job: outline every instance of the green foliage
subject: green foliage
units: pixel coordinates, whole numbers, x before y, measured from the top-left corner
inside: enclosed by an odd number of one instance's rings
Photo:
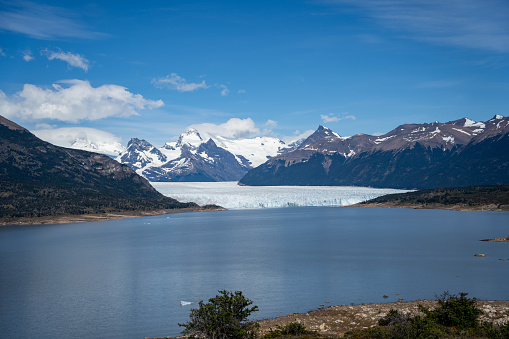
[[[383,196],[363,202],[361,204],[378,203],[391,203],[399,205],[442,205],[446,206],[451,205],[462,205],[470,207],[475,207],[491,205],[495,205],[499,208],[508,209],[504,206],[509,205],[509,185],[487,185],[485,186],[453,187],[430,189],[416,191],[398,194],[392,194]]]
[[[258,306],[249,307],[252,303],[252,301],[244,297],[241,291],[232,292],[224,290],[219,290],[220,294],[213,298],[209,299],[208,303],[204,303],[203,300],[199,302],[199,308],[195,309],[191,309],[190,317],[190,321],[184,324],[178,324],[186,329],[182,330],[182,334],[197,337],[220,339],[255,338],[258,327],[257,323],[246,320],[252,312],[258,311]]]
[[[276,329],[272,330],[264,336],[265,339],[286,338],[284,337],[299,336],[311,333],[305,328],[305,326],[300,323],[296,322],[292,322],[284,326],[276,325]]]
[[[421,338],[476,338],[505,339],[509,338],[509,323],[501,326],[496,326],[491,323],[478,321],[478,316],[483,313],[476,305],[476,299],[467,298],[467,293],[461,293],[457,297],[446,292],[437,297],[439,305],[433,311],[421,306],[420,309],[424,314],[424,316],[407,317],[401,314],[396,310],[392,310],[383,318],[379,322],[379,326],[368,329],[346,332],[345,337],[355,339],[365,339],[369,338],[380,339]]]
[[[408,321],[410,318],[410,316],[401,314],[398,310],[391,309],[386,316],[380,319],[378,323],[381,326],[390,326]]]
[[[484,314],[476,305],[476,298],[471,299],[466,297],[468,293],[460,293],[460,296],[452,295],[445,291],[442,295],[437,297],[439,306],[433,310],[428,310],[422,307],[421,309],[426,315],[429,318],[438,324],[448,327],[455,327],[460,329],[473,328],[477,327],[479,324],[477,319],[479,315]]]

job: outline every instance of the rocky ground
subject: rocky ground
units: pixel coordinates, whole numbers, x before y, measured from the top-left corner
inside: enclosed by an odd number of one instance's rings
[[[348,305],[333,306],[302,314],[290,314],[286,316],[260,321],[262,334],[269,332],[271,328],[276,328],[276,325],[284,325],[294,322],[302,323],[307,329],[316,331],[323,335],[329,336],[340,337],[347,331],[372,327],[377,325],[379,319],[385,316],[391,309],[395,309],[405,314],[409,314],[413,315],[420,314],[418,304],[428,308],[432,308],[439,304],[435,301],[421,300],[407,302],[399,302],[346,306]],[[491,321],[497,324],[503,324],[509,321],[509,301],[478,301],[479,308],[484,311],[484,315],[480,316],[482,320]]]
[[[431,309],[437,306],[439,302],[426,300],[419,300],[415,301],[402,301],[387,303],[331,306],[306,313],[292,314],[271,319],[259,320],[261,335],[268,333],[272,329],[276,329],[277,325],[282,326],[286,325],[292,322],[298,322],[304,325],[308,330],[312,330],[326,337],[341,337],[348,331],[373,327],[378,324],[378,320],[385,316],[391,309],[395,309],[404,314],[409,314],[413,316],[421,313],[418,304]],[[492,322],[499,325],[509,322],[509,301],[482,301],[478,300],[478,307],[485,313],[480,316],[481,320]],[[174,338],[172,337],[165,337],[165,339]]]

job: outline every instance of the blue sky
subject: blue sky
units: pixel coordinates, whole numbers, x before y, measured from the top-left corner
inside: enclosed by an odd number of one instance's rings
[[[509,0],[448,0],[408,1],[390,0],[222,1],[0,1],[0,114],[32,130],[88,127],[108,132],[121,139],[124,145],[133,137],[143,138],[158,146],[173,139],[190,126],[200,127],[235,137],[262,135],[293,137],[323,124],[341,135],[385,133],[402,123],[443,122],[468,117],[477,121],[490,119],[494,114],[507,115],[509,99]]]

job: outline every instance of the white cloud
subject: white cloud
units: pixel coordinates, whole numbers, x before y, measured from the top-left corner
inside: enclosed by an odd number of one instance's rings
[[[240,94],[245,94],[246,92],[246,90],[244,89],[239,89],[237,93]]]
[[[64,147],[70,147],[78,139],[84,139],[94,143],[109,143],[122,142],[121,138],[111,133],[97,129],[82,127],[63,127],[65,128],[47,129],[41,129],[30,131],[41,139],[56,145]]]
[[[273,128],[277,126],[278,125],[277,121],[274,121],[270,119],[269,118],[265,124],[266,127],[269,128]]]
[[[235,139],[250,138],[256,136],[260,134],[260,129],[256,127],[254,121],[250,118],[243,119],[235,118],[231,118],[225,123],[217,125],[211,123],[195,124],[188,127],[190,128],[194,128],[199,131],[200,135],[206,139],[212,137],[222,137],[231,139]]]
[[[375,19],[381,24],[393,30],[403,32],[402,36],[434,43],[502,52],[509,51],[509,6],[509,2],[505,1],[489,0],[480,1],[476,0],[454,0],[400,1],[358,0],[320,0],[327,4],[344,4],[359,7],[362,11],[362,16]]]
[[[3,50],[4,49],[0,48],[0,56],[5,57],[6,55]]]
[[[89,29],[74,19],[80,14],[61,7],[46,5],[24,0],[26,1],[2,1],[2,9],[0,12],[0,29],[23,34],[36,39],[52,40],[64,38],[75,38],[94,39],[107,37],[107,34],[90,31]]]
[[[60,60],[67,62],[69,66],[80,68],[87,72],[89,67],[89,60],[82,56],[78,54],[74,54],[70,52],[66,52],[60,51],[56,52],[45,49],[41,54],[46,56],[50,61],[55,59]]]
[[[117,155],[125,149],[121,144],[121,138],[111,133],[93,128],[79,127],[64,127],[66,128],[48,129],[40,129],[32,131],[31,132],[41,139],[51,143],[55,145],[69,148],[82,149],[113,155]]]
[[[30,50],[27,50],[23,52],[23,59],[27,62],[28,62],[34,59]]]
[[[227,86],[225,85],[218,85],[219,88],[222,88],[221,95],[222,96],[227,96],[229,93],[230,92]]]
[[[352,120],[356,120],[356,117],[352,115],[348,115],[347,113],[344,113],[342,117],[339,117],[334,114],[334,113],[330,113],[326,115],[320,115],[321,119],[324,123],[337,122],[341,120],[349,119]]]
[[[336,122],[340,120],[342,120],[341,119],[335,116],[331,113],[327,114],[329,115],[320,115],[321,118],[323,122],[327,123],[330,122]]]
[[[138,114],[138,110],[157,108],[165,104],[160,100],[155,101],[144,99],[142,95],[129,92],[125,87],[110,84],[101,86],[96,88],[92,87],[88,81],[76,80],[69,80],[58,82],[70,86],[65,88],[58,84],[53,84],[53,89],[44,89],[31,84],[25,84],[23,90],[9,97],[0,90],[0,111],[6,118],[13,117],[35,121],[43,119],[49,119],[72,122],[78,122],[84,120],[96,120],[109,117],[125,117]]]
[[[153,78],[152,83],[157,87],[162,88],[166,87],[170,89],[179,91],[180,92],[191,92],[196,90],[200,88],[205,88],[203,89],[209,88],[204,79],[201,83],[188,83],[186,80],[175,73],[170,73],[172,74],[165,77],[159,78]]]

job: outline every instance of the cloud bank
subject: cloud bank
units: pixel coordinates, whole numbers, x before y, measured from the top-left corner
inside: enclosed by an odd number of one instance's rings
[[[76,80],[66,80],[53,85],[53,89],[44,89],[31,84],[25,84],[23,90],[9,97],[0,89],[0,110],[5,117],[10,118],[14,117],[28,121],[36,121],[44,119],[58,120],[75,123],[85,120],[96,120],[111,117],[125,117],[138,114],[138,110],[158,108],[165,104],[160,100],[155,101],[144,99],[142,95],[129,92],[125,87],[114,85],[103,85],[96,88],[92,87],[88,81]],[[69,87],[65,88],[59,84],[69,85]]]

